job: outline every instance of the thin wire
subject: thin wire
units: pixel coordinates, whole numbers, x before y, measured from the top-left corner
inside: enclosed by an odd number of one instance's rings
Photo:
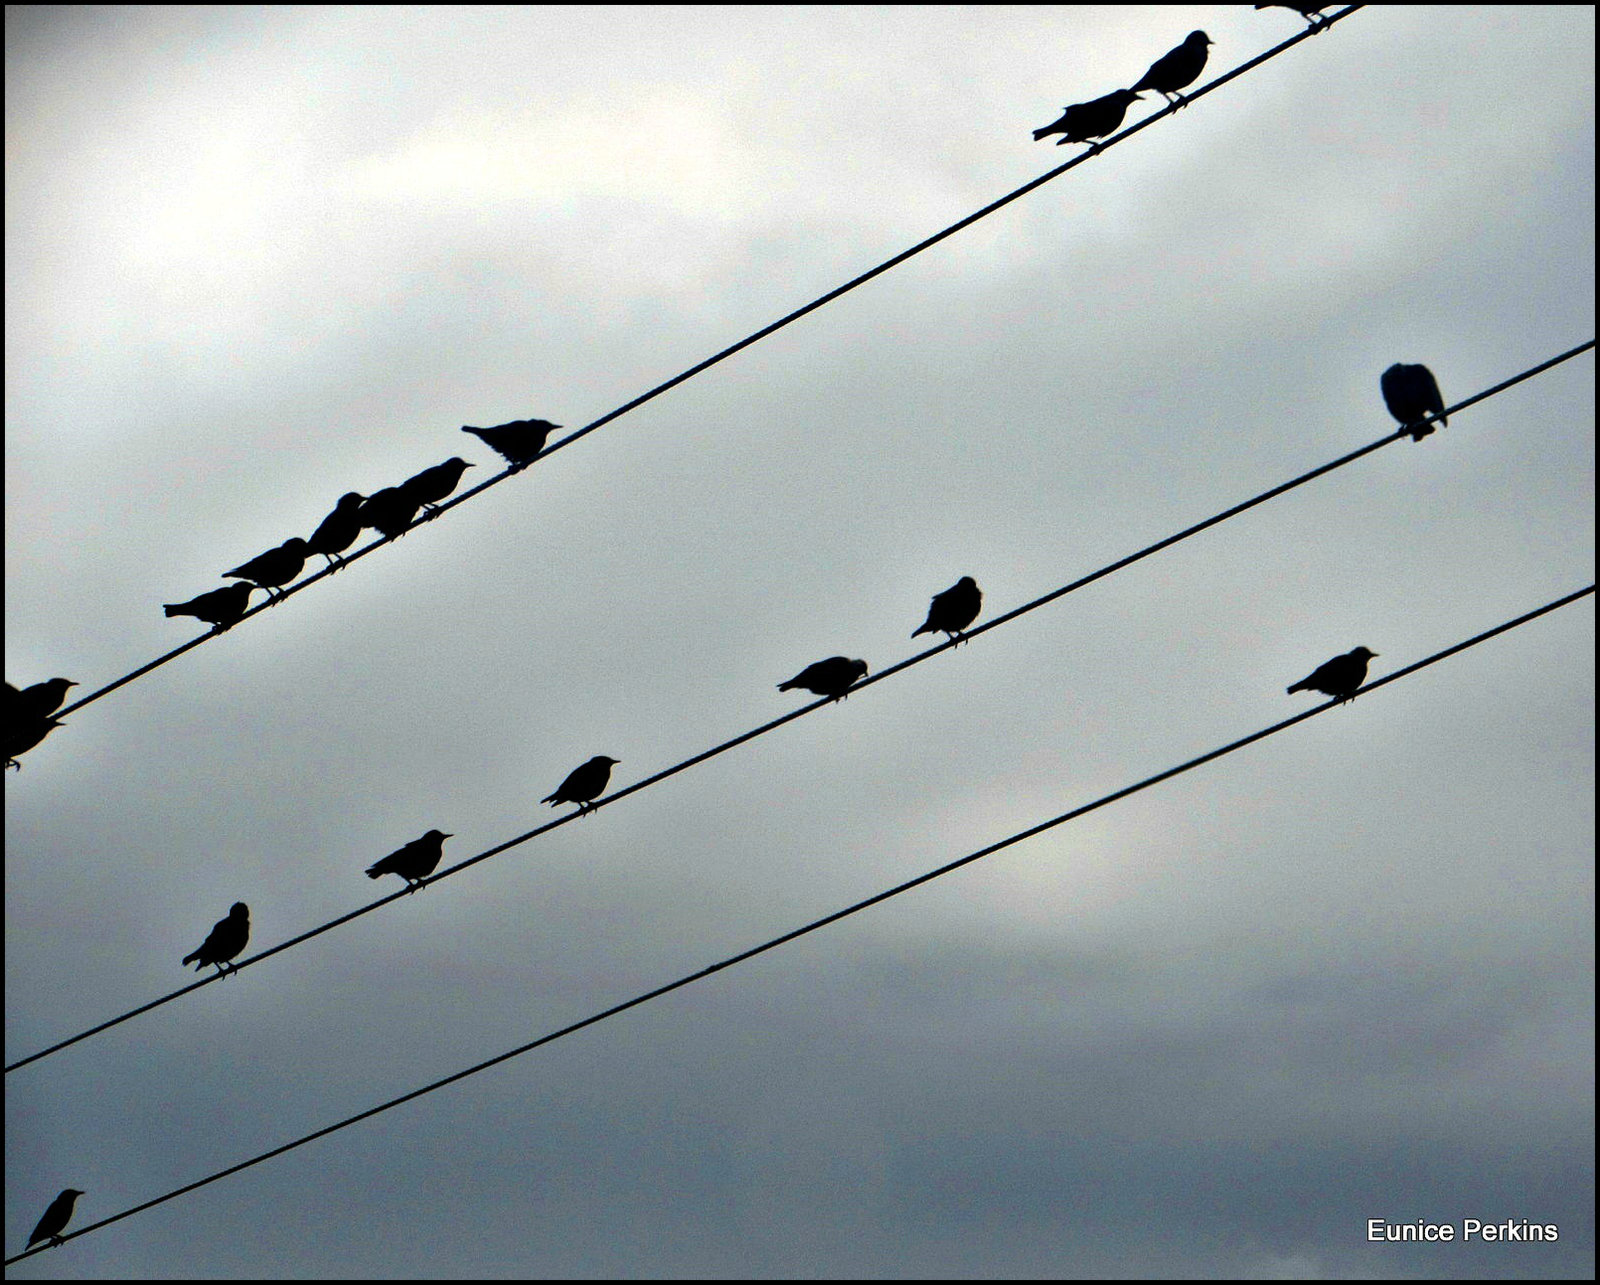
[[[1236,751],[1329,710],[1341,702],[1336,699],[1297,714],[1029,828],[786,933],[484,1061],[176,1189],[61,1237],[64,1241],[87,1234],[309,1143],[598,1023],[869,908],[1057,826]],[[1364,686],[1357,694],[1370,692],[1596,592],[1593,584],[1492,628]],[[5,1261],[7,1266],[38,1250],[28,1250]]]
[[[1079,154],[1052,170],[743,339],[552,444],[539,455],[539,461],[750,346],[1016,200],[1174,112],[1171,106],[1103,141],[1098,149]],[[1365,6],[1353,5],[1325,20],[1320,28],[1308,28],[1184,97],[1189,104]],[[226,631],[209,631],[105,686],[83,696],[57,713],[58,718],[74,712]],[[340,565],[326,567],[246,612],[233,627],[334,573],[338,569],[393,541],[387,538],[377,540],[344,557]],[[514,475],[510,468],[438,505],[427,521]]]
[[[964,641],[994,629],[1277,496],[1404,438],[1410,430],[1410,425],[1247,500],[964,632],[959,640],[950,639],[863,679],[849,690],[853,693],[920,663]],[[7,1074],[163,1005],[410,894],[414,890],[408,887],[347,913],[239,962],[229,973],[210,975],[5,1066]],[[616,791],[590,805],[589,811],[644,789],[832,703],[827,697],[799,708]],[[1593,339],[1476,394],[1421,422],[1428,423],[1461,411],[1594,347]],[[588,814],[576,811],[562,816],[434,874],[422,883],[429,885]]]

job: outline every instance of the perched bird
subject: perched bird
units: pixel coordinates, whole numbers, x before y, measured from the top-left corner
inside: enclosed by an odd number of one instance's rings
[[[76,1198],[86,1193],[70,1188],[62,1191],[49,1205],[33,1231],[27,1243],[27,1248],[31,1248],[37,1241],[48,1240],[52,1246],[59,1246],[62,1242],[61,1234],[73,1215]]]
[[[234,970],[226,965],[246,948],[249,937],[249,910],[244,902],[233,904],[227,917],[217,922],[203,943],[180,962],[185,965],[195,961],[197,973],[207,965],[216,966],[219,975]]]
[[[415,500],[431,517],[437,512],[436,503],[444,499],[454,491],[466,469],[475,466],[458,457],[454,457],[449,460],[425,470],[400,484],[400,489],[410,498]]]
[[[935,595],[932,599],[926,621],[912,634],[913,638],[925,633],[944,632],[952,638],[961,638],[963,630],[975,620],[981,608],[982,593],[971,576],[964,576],[949,589]]]
[[[63,721],[54,717],[41,718],[26,718],[18,720],[8,720],[3,730],[4,742],[4,767],[20,770],[21,765],[17,757],[35,747],[58,726],[64,725]]]
[[[539,801],[556,806],[562,803],[577,803],[581,814],[591,809],[589,805],[606,789],[612,766],[621,761],[601,755],[592,758],[572,771],[554,793]]]
[[[247,583],[236,583],[200,595],[184,603],[163,605],[166,617],[192,616],[213,625],[212,633],[224,631],[240,620],[248,609],[250,596],[257,586]]]
[[[224,577],[249,581],[266,590],[270,598],[276,597],[274,589],[292,582],[302,571],[309,549],[307,542],[299,537],[293,537],[278,547],[260,555],[237,568],[223,573]]]
[[[1379,655],[1361,645],[1345,655],[1338,656],[1321,665],[1306,678],[1287,688],[1289,695],[1304,690],[1321,692],[1342,702],[1351,699],[1365,681],[1369,660]]]
[[[1397,363],[1386,370],[1380,380],[1380,388],[1388,409],[1401,424],[1400,433],[1410,432],[1415,442],[1434,431],[1434,425],[1420,422],[1432,415],[1440,415],[1439,424],[1447,426],[1447,418],[1443,417],[1444,402],[1436,380],[1426,366]]]
[[[1311,28],[1319,33],[1327,25],[1322,18],[1322,10],[1327,6],[1308,6],[1293,4],[1257,4],[1253,7],[1257,10],[1274,7],[1286,8],[1301,14],[1308,22]]]
[[[359,510],[359,519],[362,527],[376,529],[391,540],[401,535],[408,529],[420,505],[419,500],[400,486],[383,489],[366,499]]]
[[[1068,143],[1091,142],[1091,151],[1098,152],[1101,146],[1091,140],[1109,135],[1120,127],[1129,103],[1141,99],[1141,94],[1130,90],[1118,90],[1088,103],[1067,106],[1058,120],[1033,132],[1033,139],[1037,141],[1055,132],[1064,136],[1056,142],[1058,146]]]
[[[327,560],[328,566],[336,569],[343,564],[343,559],[337,556],[352,545],[360,534],[362,524],[359,514],[365,498],[358,493],[351,492],[342,496],[331,513],[320,523],[308,541],[308,553],[321,553]]]
[[[778,685],[779,692],[798,688],[836,700],[842,698],[857,681],[868,673],[868,665],[864,660],[835,656],[809,665],[796,676]]]
[[[1133,92],[1149,89],[1162,93],[1175,110],[1185,104],[1185,99],[1178,91],[1194,82],[1204,68],[1208,55],[1208,46],[1212,43],[1206,33],[1197,30],[1193,32],[1178,46],[1152,64],[1142,79],[1133,88]]]
[[[408,883],[410,891],[415,891],[424,879],[436,869],[442,858],[442,842],[453,835],[432,829],[421,837],[410,842],[366,869],[367,877],[376,880],[388,873],[398,874]]]
[[[14,719],[43,719],[54,713],[63,704],[68,688],[79,685],[73,681],[58,677],[35,684],[19,691],[8,683],[6,717],[8,722]]]
[[[543,451],[548,435],[563,426],[539,419],[513,421],[500,425],[486,428],[463,426],[461,431],[476,435],[487,445],[508,461],[510,471],[519,471],[530,463]]]

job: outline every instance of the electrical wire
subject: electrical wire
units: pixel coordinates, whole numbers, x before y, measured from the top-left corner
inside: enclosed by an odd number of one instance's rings
[[[547,447],[537,460],[565,447],[909,259],[1173,113],[1170,106],[1102,141],[1096,149],[1084,152],[946,228],[615,409]],[[1364,7],[1355,4],[1323,20],[1320,27],[1308,28],[1185,96],[1185,103],[1191,103]],[[213,630],[201,635],[108,684],[86,694],[56,713],[58,719],[78,710],[229,630]],[[344,556],[339,566],[329,566],[297,582],[246,612],[230,629],[309,587],[350,563],[393,541],[384,537]],[[435,517],[514,475],[509,468],[435,506]]]
[[[1407,437],[1409,426],[1313,469],[964,632],[959,641],[977,637],[1290,490]],[[587,811],[566,814],[438,872],[418,885],[427,886],[570,822],[607,803],[633,794],[832,703],[823,697],[594,801]],[[227,973],[205,977],[5,1066],[6,1074],[44,1058],[319,935],[409,895],[414,890],[408,887],[340,916],[239,962]],[[1422,422],[1427,423],[1457,413],[1595,347],[1593,339],[1469,397]],[[853,693],[927,660],[958,644],[953,638],[866,677],[850,689]]]
[[[667,994],[904,893],[1036,835],[1257,742],[1332,709],[1342,701],[1333,699],[1096,799],[779,936],[457,1072],[151,1199],[61,1237],[63,1241],[86,1235],[464,1079]],[[1364,695],[1596,592],[1594,583],[1438,652],[1363,686],[1355,695]],[[50,1246],[42,1244],[5,1260],[6,1266]]]

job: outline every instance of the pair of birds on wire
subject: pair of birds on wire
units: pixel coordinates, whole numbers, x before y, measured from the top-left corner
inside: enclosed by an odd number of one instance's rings
[[[1117,90],[1089,102],[1067,106],[1057,121],[1033,131],[1033,140],[1038,141],[1052,134],[1061,134],[1056,145],[1089,142],[1093,153],[1100,152],[1099,140],[1119,129],[1131,102],[1142,100],[1143,91],[1150,90],[1162,94],[1173,112],[1187,103],[1180,91],[1194,82],[1204,69],[1212,42],[1203,30],[1191,33],[1182,43],[1152,64],[1142,78],[1131,88]]]
[[[22,769],[18,757],[42,742],[56,727],[64,725],[63,720],[52,717],[65,701],[67,690],[78,683],[57,677],[20,689],[6,682],[3,715],[0,720],[3,724],[5,768]]]

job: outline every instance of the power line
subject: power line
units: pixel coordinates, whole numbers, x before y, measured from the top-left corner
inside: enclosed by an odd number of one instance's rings
[[[549,446],[540,456],[540,460],[642,405],[960,231],[1174,112],[1170,106],[1103,141],[1095,151],[1086,151],[988,205],[666,381]],[[1365,6],[1353,5],[1324,20],[1319,28],[1308,28],[1185,96],[1189,104]],[[60,719],[163,665],[226,631],[213,631],[201,635],[112,682],[89,693],[56,713]],[[332,574],[337,568],[331,565],[279,592],[277,596],[247,611],[233,627]],[[514,475],[509,468],[436,506],[437,512],[444,512]],[[342,558],[341,567],[393,541],[381,538]]]
[[[765,942],[484,1061],[176,1189],[60,1238],[67,1241],[127,1218],[519,1056],[681,988],[897,896],[1050,829],[1229,754],[1328,711],[1341,701],[1330,700],[1043,822]],[[1449,647],[1364,686],[1357,694],[1368,693],[1596,592],[1592,584]],[[7,1266],[38,1251],[31,1249],[5,1260]]]
[[[1256,506],[1406,437],[1411,429],[1407,426],[1182,530],[964,632],[963,641],[981,635]],[[832,703],[826,697],[792,711],[599,799],[590,810],[644,789]],[[222,979],[221,974],[205,977],[5,1066],[7,1074]],[[358,908],[239,962],[233,971],[245,968],[406,896],[413,890],[408,888]],[[1449,417],[1595,347],[1593,339],[1469,397],[1422,423]],[[423,882],[429,885],[579,818],[583,813],[568,813],[436,873]],[[955,645],[955,640],[947,640],[864,679],[850,689],[854,692],[914,666]]]

